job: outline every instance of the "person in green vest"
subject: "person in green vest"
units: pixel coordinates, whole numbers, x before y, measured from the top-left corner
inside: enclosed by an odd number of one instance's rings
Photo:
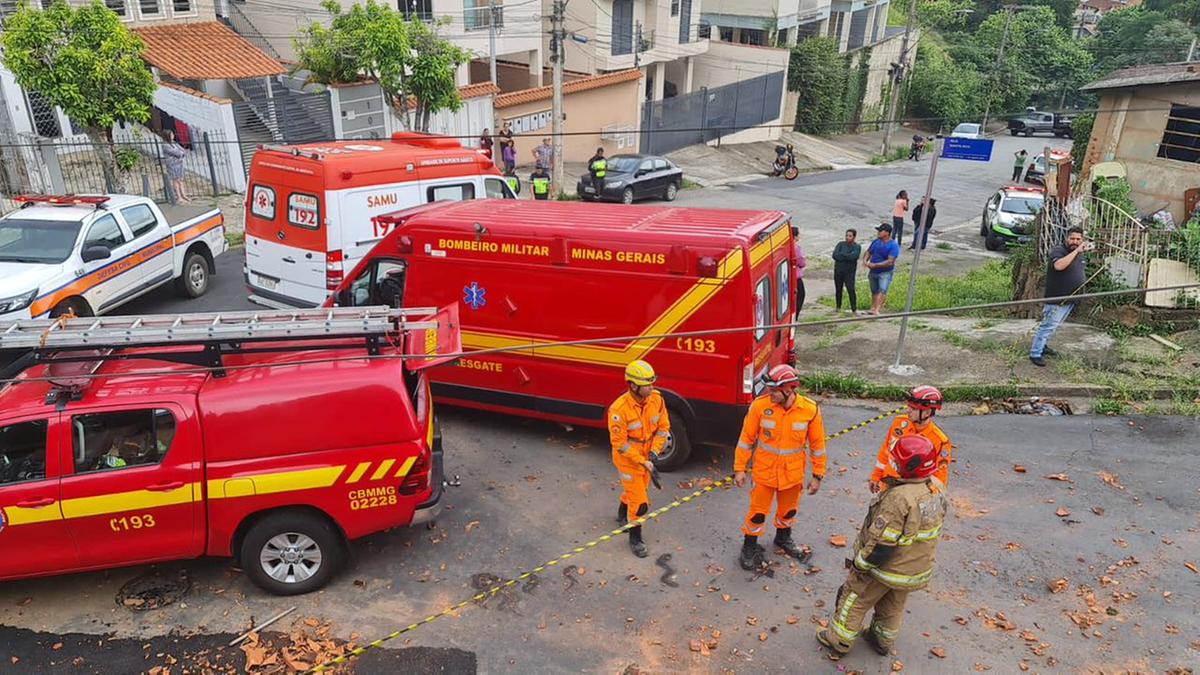
[[[603,147],[598,147],[595,154],[588,162],[588,168],[591,178],[591,183],[595,187],[597,196],[603,193],[604,181],[606,175],[607,163],[604,153]]]
[[[508,165],[505,170],[504,179],[513,193],[515,195],[519,197],[521,190],[521,183],[518,176],[515,173],[515,168],[510,165]]]
[[[550,189],[550,177],[543,166],[537,166],[530,178],[534,199],[539,200],[548,200]]]

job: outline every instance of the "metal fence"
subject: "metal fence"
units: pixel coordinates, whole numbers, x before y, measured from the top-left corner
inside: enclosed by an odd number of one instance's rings
[[[650,154],[664,154],[687,146],[710,141],[735,132],[751,128],[780,116],[784,83],[784,71],[779,71],[715,88],[702,88],[696,92],[656,101],[648,101],[643,105],[641,151]]]
[[[1100,262],[1089,275],[1094,278],[1103,278],[1107,284],[1125,288],[1154,288],[1200,282],[1200,218],[1179,228],[1173,223],[1157,221],[1151,218],[1140,220],[1120,207],[1106,200],[1088,195],[1077,195],[1064,204],[1048,199],[1037,244],[1039,259],[1048,260],[1052,248],[1066,241],[1068,229],[1075,226],[1082,228],[1087,238],[1096,244],[1096,249],[1090,259]],[[1168,308],[1200,308],[1200,288],[1182,291],[1148,292],[1142,301],[1146,306]]]
[[[179,200],[167,172],[162,140],[147,129],[118,133],[112,146],[117,166],[115,171],[106,169],[103,153],[90,140],[80,137],[50,139],[28,134],[0,133],[0,159],[5,166],[0,176],[0,212],[13,208],[12,197],[21,194],[79,194],[120,192],[143,195],[161,202],[175,202]],[[236,165],[229,161],[229,152],[237,153],[236,139],[226,139],[220,132],[210,131],[188,139],[183,145],[185,152],[181,186],[187,197],[216,196],[227,193],[244,178],[234,175]]]

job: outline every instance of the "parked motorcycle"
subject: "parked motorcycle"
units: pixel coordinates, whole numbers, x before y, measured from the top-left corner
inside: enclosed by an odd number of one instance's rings
[[[794,180],[799,174],[799,170],[795,162],[795,157],[793,148],[790,144],[786,146],[776,145],[776,157],[772,166],[772,176],[782,176],[788,180]]]
[[[919,161],[926,148],[926,139],[923,137],[918,135],[914,135],[913,140],[910,146],[910,152],[909,159],[915,161]]]

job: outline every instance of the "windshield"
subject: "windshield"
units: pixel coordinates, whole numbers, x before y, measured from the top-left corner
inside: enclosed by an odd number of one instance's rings
[[[49,263],[59,263],[65,261],[71,254],[81,226],[81,221],[32,220],[15,217],[0,220],[0,262]]]
[[[617,173],[633,173],[638,167],[643,160],[639,157],[627,156],[614,156],[608,160],[607,167],[609,171]]]
[[[979,129],[979,126],[974,124],[961,124],[956,127],[954,131],[958,133],[977,133]]]
[[[1044,201],[1042,198],[1029,197],[1009,197],[1003,200],[1001,207],[1001,211],[1012,214],[1023,215],[1036,215],[1042,208]]]

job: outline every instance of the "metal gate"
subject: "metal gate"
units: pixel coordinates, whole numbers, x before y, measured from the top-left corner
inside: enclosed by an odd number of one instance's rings
[[[703,143],[777,119],[780,115],[785,75],[783,70],[715,88],[702,88],[696,92],[657,101],[647,101],[643,106],[640,151],[649,154],[664,154],[691,145]]]

